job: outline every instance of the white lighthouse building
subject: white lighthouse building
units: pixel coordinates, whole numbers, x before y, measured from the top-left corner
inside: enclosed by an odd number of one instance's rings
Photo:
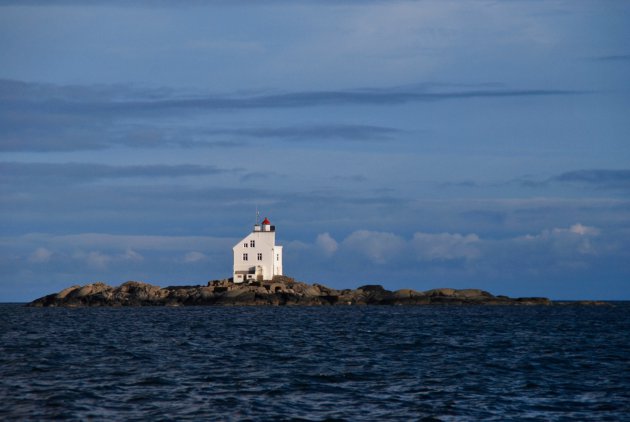
[[[233,281],[236,283],[241,283],[248,280],[271,280],[274,276],[283,274],[282,259],[282,246],[275,245],[275,226],[271,224],[269,220],[265,218],[262,224],[255,224],[253,232],[243,239],[233,247]]]

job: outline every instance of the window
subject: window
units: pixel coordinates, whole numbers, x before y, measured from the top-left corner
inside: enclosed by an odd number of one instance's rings
[[[244,243],[243,247],[244,246],[246,249],[248,247],[248,243]]]
[[[262,261],[262,253],[258,253],[257,255],[257,259],[258,261]]]
[[[276,254],[276,260],[279,261],[279,254]]]
[[[249,254],[245,253],[243,255],[243,260],[246,261],[248,260],[248,255]]]
[[[255,247],[255,240],[251,240],[250,242],[250,246],[253,247]]]

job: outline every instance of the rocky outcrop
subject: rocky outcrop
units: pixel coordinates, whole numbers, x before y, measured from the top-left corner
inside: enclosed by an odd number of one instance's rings
[[[553,303],[557,305],[568,306],[593,306],[610,307],[614,307],[615,305],[609,302],[596,300],[580,300],[576,301],[558,301]]]
[[[208,282],[207,286],[177,286],[161,287],[137,281],[129,281],[117,287],[112,287],[100,282],[80,286],[76,285],[33,301],[27,306],[40,307],[132,306],[176,306],[207,305],[270,306],[293,305],[310,306],[333,305],[339,306],[356,305],[544,305],[551,305],[551,300],[544,298],[511,298],[504,296],[495,296],[483,290],[471,289],[458,290],[449,288],[435,289],[423,292],[409,289],[390,291],[379,285],[367,285],[354,289],[337,290],[320,284],[306,284],[285,276],[281,276],[269,281],[260,281],[236,284],[229,280],[216,280]]]

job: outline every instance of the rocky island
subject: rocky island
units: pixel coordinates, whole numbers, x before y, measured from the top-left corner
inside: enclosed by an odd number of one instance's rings
[[[379,285],[367,285],[354,289],[337,290],[320,284],[307,284],[285,276],[277,276],[269,281],[252,281],[241,283],[233,283],[230,279],[209,281],[206,286],[179,286],[161,287],[137,281],[129,281],[117,287],[98,282],[81,286],[77,285],[35,300],[27,305],[34,307],[163,306],[208,306],[212,305],[251,306],[312,306],[391,305],[552,305],[549,299],[540,297],[512,298],[505,296],[495,296],[483,290],[473,289],[458,290],[449,288],[443,288],[424,291],[405,289],[390,291]]]

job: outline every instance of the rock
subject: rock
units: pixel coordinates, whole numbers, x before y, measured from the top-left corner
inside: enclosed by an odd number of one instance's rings
[[[485,291],[477,289],[465,289],[461,290],[457,290],[454,295],[458,297],[471,298],[490,298],[494,297],[493,295]]]
[[[356,290],[361,290],[366,292],[375,293],[380,293],[385,292],[385,289],[380,285],[365,285],[360,287]]]
[[[79,298],[97,294],[105,290],[111,289],[111,287],[101,282],[96,282],[98,283],[89,284],[78,289],[70,293]]]
[[[206,300],[214,298],[214,288],[210,287],[201,287],[200,290],[200,295],[201,299]]]
[[[78,285],[74,285],[59,292],[56,296],[57,299],[63,299],[70,293],[76,290],[81,288],[82,287]]]
[[[240,296],[251,292],[247,291],[249,290],[241,289],[233,289],[224,293],[221,297],[231,299],[236,298]]]
[[[565,306],[597,306],[610,307],[614,307],[615,305],[609,302],[604,301],[590,300],[581,300],[577,301],[558,301],[553,303],[555,304]]]
[[[365,285],[355,289],[336,290],[321,284],[307,284],[285,276],[279,276],[272,280],[235,284],[230,279],[209,281],[206,286],[175,286],[161,287],[138,281],[128,281],[117,287],[112,287],[100,282],[67,288],[56,294],[47,295],[32,302],[27,306],[63,306],[67,307],[88,306],[168,306],[213,305],[312,306],[385,305],[548,305],[552,302],[545,298],[520,298],[512,299],[505,296],[495,296],[485,291],[477,289],[467,289],[459,290],[448,288],[435,289],[422,292],[409,289],[402,289],[392,292],[379,285]]]
[[[454,295],[456,291],[455,289],[449,288],[441,288],[439,289],[434,289],[424,292],[427,296],[435,297],[436,296],[450,297]]]
[[[322,293],[321,289],[318,286],[314,285],[301,290],[301,294],[305,295],[306,296],[320,296]]]
[[[515,304],[526,305],[551,305],[552,303],[548,298],[538,297],[524,297],[526,298],[521,298],[511,299],[517,303]]]
[[[419,297],[425,296],[425,294],[424,293],[409,289],[401,289],[396,291],[394,291],[393,294],[394,298],[405,299]]]

